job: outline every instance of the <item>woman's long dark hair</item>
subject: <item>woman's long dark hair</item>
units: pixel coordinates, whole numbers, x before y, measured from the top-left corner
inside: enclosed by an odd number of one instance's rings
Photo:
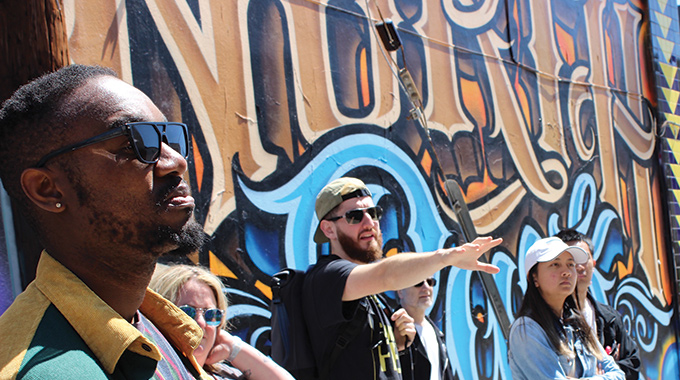
[[[529,317],[539,324],[546,334],[550,343],[557,353],[573,357],[574,353],[569,348],[566,335],[562,325],[568,325],[572,327],[574,332],[584,344],[585,348],[597,357],[598,361],[602,359],[602,353],[598,348],[598,343],[590,328],[580,312],[577,299],[573,294],[568,296],[565,301],[563,307],[563,318],[561,319],[556,315],[545,301],[535,284],[534,277],[538,270],[538,265],[534,265],[527,275],[527,289],[518,314],[518,318],[524,316]],[[578,284],[575,291],[575,293],[578,289]]]

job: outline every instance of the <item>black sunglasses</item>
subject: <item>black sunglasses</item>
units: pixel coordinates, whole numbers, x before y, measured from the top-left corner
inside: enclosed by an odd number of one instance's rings
[[[437,283],[437,280],[434,278],[429,278],[413,286],[416,287],[420,287],[424,285],[426,281],[430,287],[434,287]]]
[[[213,326],[217,326],[221,323],[224,316],[224,311],[220,309],[214,308],[205,309],[203,308],[196,308],[192,306],[186,305],[178,307],[194,320],[202,313],[205,321],[207,325]]]
[[[160,156],[162,142],[166,142],[169,146],[180,154],[186,159],[189,151],[189,137],[187,125],[180,123],[156,122],[135,122],[133,123],[127,123],[121,127],[115,128],[101,134],[85,140],[53,151],[47,154],[39,160],[35,167],[39,168],[44,166],[47,161],[59,155],[73,151],[103,141],[121,136],[127,136],[134,149],[137,159],[143,163],[154,164],[159,160]]]
[[[343,216],[338,216],[326,218],[326,220],[331,221],[335,221],[340,219],[344,217],[348,224],[357,224],[361,222],[364,217],[364,213],[367,213],[374,221],[378,221],[382,217],[383,211],[380,206],[372,206],[374,207],[363,208],[350,210],[346,212]]]

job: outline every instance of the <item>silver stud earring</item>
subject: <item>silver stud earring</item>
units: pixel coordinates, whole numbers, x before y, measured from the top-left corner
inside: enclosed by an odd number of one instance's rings
[[[61,208],[62,206],[63,205],[59,202],[58,202],[55,204],[56,208]]]

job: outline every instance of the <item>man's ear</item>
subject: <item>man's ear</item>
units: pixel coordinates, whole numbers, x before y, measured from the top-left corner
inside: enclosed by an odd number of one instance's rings
[[[326,236],[329,240],[333,240],[336,238],[336,234],[335,227],[332,222],[331,222],[327,220],[322,220],[320,223],[320,228],[321,230]]]
[[[54,176],[55,173],[46,168],[28,168],[23,171],[20,179],[22,188],[27,197],[37,206],[42,209],[49,212],[60,212],[65,209],[63,195],[56,182]]]

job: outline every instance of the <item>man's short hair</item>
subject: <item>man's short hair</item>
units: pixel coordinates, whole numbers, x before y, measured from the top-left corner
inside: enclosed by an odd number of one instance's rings
[[[580,242],[584,242],[588,246],[591,256],[593,252],[593,247],[591,239],[585,235],[579,232],[574,229],[564,229],[557,233],[555,236],[561,239],[564,243]]]
[[[16,90],[12,96],[4,102],[0,111],[0,178],[9,195],[26,208],[29,203],[22,190],[20,180],[22,172],[27,168],[34,166],[39,159],[48,152],[61,146],[65,140],[70,128],[70,122],[78,116],[78,111],[72,107],[61,107],[73,91],[81,87],[90,79],[102,76],[118,77],[114,70],[98,66],[70,65],[35,79]]]

